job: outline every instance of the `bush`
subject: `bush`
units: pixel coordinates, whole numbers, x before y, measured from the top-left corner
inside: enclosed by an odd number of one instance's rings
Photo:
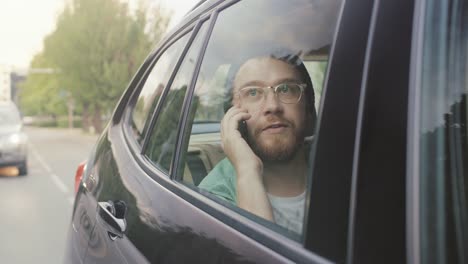
[[[31,121],[29,125],[41,127],[51,127],[68,128],[68,117],[66,116],[55,117],[47,116],[45,117],[35,117],[33,121]],[[75,115],[73,122],[73,127],[76,128],[81,128],[82,126],[81,118],[76,116]]]
[[[56,127],[63,128],[68,128],[68,117],[60,117],[57,119],[56,126]],[[76,128],[82,128],[82,123],[80,118],[78,117],[74,117],[73,123],[73,127]]]

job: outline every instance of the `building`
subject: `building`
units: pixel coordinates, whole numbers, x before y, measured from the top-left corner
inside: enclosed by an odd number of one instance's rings
[[[11,72],[10,77],[11,95],[10,93],[11,99],[11,100],[15,102],[18,106],[19,104],[19,95],[21,92],[20,86],[18,85],[26,80],[27,72],[27,70],[15,69],[14,68]]]

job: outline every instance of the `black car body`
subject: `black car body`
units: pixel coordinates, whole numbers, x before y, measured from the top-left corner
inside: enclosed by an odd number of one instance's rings
[[[66,263],[407,263],[468,263],[468,239],[467,94],[468,1],[404,0],[381,1],[367,0],[324,1],[268,1],[264,0],[224,1],[209,0],[201,2],[151,53],[134,77],[120,101],[111,120],[88,160],[77,192],[69,236]],[[285,45],[294,50],[312,70],[326,66],[317,88],[323,86],[322,92],[316,92],[318,116],[310,159],[309,183],[303,232],[296,234],[226,203],[196,186],[223,155],[219,142],[219,121],[222,116],[222,90],[215,90],[225,83],[230,61],[266,49],[276,50]]]

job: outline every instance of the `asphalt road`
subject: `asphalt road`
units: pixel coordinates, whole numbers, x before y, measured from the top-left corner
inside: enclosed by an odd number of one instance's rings
[[[34,128],[28,127],[26,129],[29,139],[28,162],[29,172],[27,176],[4,176],[10,174],[3,172],[0,178],[0,263],[63,263],[63,257],[69,224],[71,220],[74,192],[74,178],[77,165],[87,157],[97,139],[97,136],[87,135],[78,130]]]

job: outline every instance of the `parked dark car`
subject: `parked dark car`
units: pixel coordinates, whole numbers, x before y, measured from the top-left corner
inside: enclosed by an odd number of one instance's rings
[[[384,1],[362,0],[262,0],[226,1],[211,0],[200,2],[157,46],[139,69],[120,100],[108,125],[86,163],[81,165],[77,174],[77,190],[69,236],[65,263],[423,263],[468,263],[468,161],[467,144],[468,2],[464,0],[400,0]],[[225,155],[220,144],[220,121],[225,114],[226,90],[239,63],[257,54],[295,56],[303,60],[312,80],[318,117],[315,126],[310,153],[303,231],[295,232],[250,213],[199,187],[201,181]]]
[[[18,175],[27,175],[27,135],[23,132],[22,127],[23,127],[19,111],[15,104],[10,101],[2,101],[0,104],[0,167],[5,167],[9,166],[18,168]]]

